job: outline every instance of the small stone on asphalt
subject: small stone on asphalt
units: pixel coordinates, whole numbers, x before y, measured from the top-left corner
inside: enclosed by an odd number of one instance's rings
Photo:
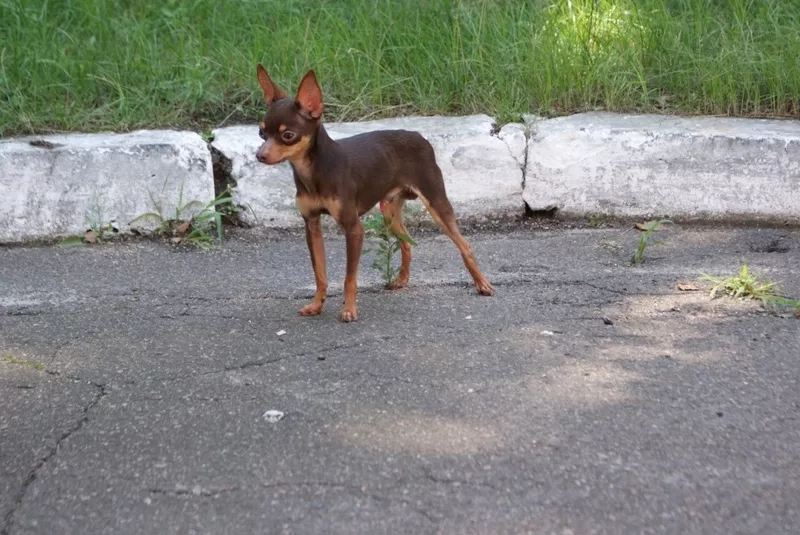
[[[270,423],[276,423],[284,417],[284,413],[281,411],[272,409],[268,410],[262,415],[263,419]]]

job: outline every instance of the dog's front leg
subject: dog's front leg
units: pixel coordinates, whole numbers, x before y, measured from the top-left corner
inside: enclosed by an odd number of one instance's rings
[[[310,254],[313,269],[315,277],[316,289],[314,299],[312,303],[302,308],[299,313],[304,316],[312,316],[319,315],[322,311],[326,297],[327,291],[327,278],[325,253],[320,216],[305,219],[306,235],[306,239]]]
[[[363,226],[356,212],[352,216],[345,219],[340,224],[345,232],[346,240],[347,259],[346,266],[346,274],[344,286],[344,304],[340,318],[342,322],[351,322],[357,320],[356,294],[357,294],[357,279],[358,267],[362,250],[364,234]]]

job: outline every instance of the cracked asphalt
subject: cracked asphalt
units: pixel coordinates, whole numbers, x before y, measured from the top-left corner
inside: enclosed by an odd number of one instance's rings
[[[526,224],[467,231],[480,265],[498,290],[494,298],[476,296],[454,246],[437,231],[417,229],[410,288],[387,292],[362,259],[358,323],[338,323],[345,244],[336,231],[326,238],[331,294],[322,317],[301,319],[296,312],[313,295],[313,278],[304,239],[299,234],[235,231],[219,252],[202,253],[147,240],[78,248],[16,247],[0,249],[0,528],[2,534],[276,533],[722,533],[798,533],[800,511],[800,321],[750,302],[709,298],[705,291],[678,291],[677,282],[697,282],[701,274],[729,275],[746,262],[757,274],[780,282],[784,293],[800,298],[800,230],[787,228],[723,228],[678,226],[659,233],[664,245],[649,248],[644,266],[627,265],[639,235],[621,225],[592,230],[554,223],[547,229]],[[270,408],[285,413],[275,424],[261,417]]]

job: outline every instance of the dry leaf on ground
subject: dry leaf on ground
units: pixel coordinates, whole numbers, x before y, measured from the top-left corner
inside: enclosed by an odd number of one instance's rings
[[[184,237],[188,232],[192,224],[188,221],[186,221],[177,226],[174,231],[174,235],[178,237]]]
[[[689,282],[678,282],[677,285],[677,289],[680,291],[698,291],[701,289],[694,284]]]

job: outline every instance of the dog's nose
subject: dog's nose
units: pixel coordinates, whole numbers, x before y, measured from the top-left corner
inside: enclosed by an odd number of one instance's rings
[[[268,163],[266,157],[266,155],[261,151],[257,151],[255,156],[258,161],[265,164]]]

